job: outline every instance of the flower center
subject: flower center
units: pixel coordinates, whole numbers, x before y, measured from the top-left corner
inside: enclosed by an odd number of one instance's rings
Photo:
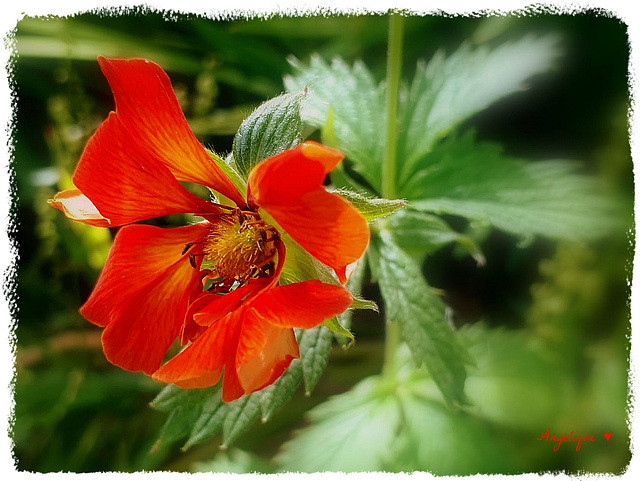
[[[236,210],[230,213],[221,215],[218,222],[212,223],[211,230],[207,237],[203,247],[204,264],[209,265],[213,272],[225,281],[236,281],[243,283],[252,277],[260,273],[261,269],[272,261],[276,255],[279,238],[277,230],[272,226],[265,223],[256,212]]]

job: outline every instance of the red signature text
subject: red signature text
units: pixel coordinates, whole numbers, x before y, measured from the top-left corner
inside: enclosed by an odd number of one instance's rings
[[[594,435],[588,436],[574,436],[572,431],[568,436],[565,432],[565,436],[556,436],[550,434],[550,428],[548,431],[542,433],[540,437],[536,438],[537,440],[541,440],[556,441],[557,443],[554,447],[554,451],[557,451],[562,443],[566,441],[577,442],[576,447],[576,451],[580,450],[582,441],[595,441]]]

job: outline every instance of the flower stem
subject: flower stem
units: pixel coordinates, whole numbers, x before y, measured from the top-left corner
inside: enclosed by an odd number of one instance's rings
[[[386,107],[387,113],[385,154],[382,171],[382,196],[389,199],[395,198],[396,182],[397,124],[398,96],[401,72],[403,32],[404,17],[397,12],[393,12],[390,17],[389,36],[387,58],[387,76]]]
[[[401,73],[404,17],[397,12],[393,12],[390,17],[387,62],[387,75],[386,108],[387,114],[385,154],[382,169],[382,196],[393,200],[396,196],[396,166],[397,144],[397,122],[398,96]],[[401,341],[400,328],[398,322],[393,322],[386,318],[384,363],[382,370],[383,377],[390,382],[395,382],[397,370],[396,353]]]

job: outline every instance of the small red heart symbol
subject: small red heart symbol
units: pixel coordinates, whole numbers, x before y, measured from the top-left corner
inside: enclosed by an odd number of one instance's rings
[[[604,433],[604,437],[605,437],[607,441],[611,439],[612,433],[610,432],[608,433]]]

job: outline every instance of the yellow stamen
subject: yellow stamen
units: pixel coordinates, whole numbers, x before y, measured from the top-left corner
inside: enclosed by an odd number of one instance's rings
[[[211,230],[206,239],[203,250],[205,260],[209,262],[217,275],[225,280],[235,280],[243,282],[256,274],[257,270],[271,261],[277,253],[276,243],[278,239],[278,234],[275,228],[267,224],[256,213],[237,210],[227,214],[221,215],[218,222],[212,224]]]

